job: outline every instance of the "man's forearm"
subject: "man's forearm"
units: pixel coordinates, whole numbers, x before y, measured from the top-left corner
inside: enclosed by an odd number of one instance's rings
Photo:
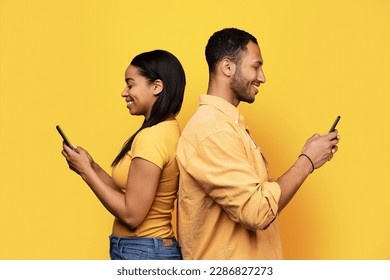
[[[312,166],[310,162],[307,158],[303,157],[299,157],[295,163],[279,178],[275,181],[280,185],[281,190],[281,194],[278,205],[279,207],[278,212],[281,212],[283,208],[287,205],[301,186],[308,176],[312,171]]]

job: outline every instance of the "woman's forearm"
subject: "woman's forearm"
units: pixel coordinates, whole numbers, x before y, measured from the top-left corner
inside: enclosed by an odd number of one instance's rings
[[[113,180],[113,178],[102,168],[95,162],[93,162],[92,165],[93,170],[95,171],[97,175],[105,184],[118,191],[122,191],[115,183]]]

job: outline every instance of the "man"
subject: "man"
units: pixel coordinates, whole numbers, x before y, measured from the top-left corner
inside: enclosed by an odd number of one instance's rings
[[[282,248],[276,218],[278,214],[287,204],[311,172],[332,158],[337,149],[339,137],[336,131],[321,136],[316,134],[306,142],[298,159],[286,173],[273,182],[268,179],[267,165],[259,149],[246,128],[245,122],[237,107],[241,101],[250,103],[254,101],[260,85],[266,81],[262,68],[263,60],[256,38],[244,31],[232,28],[215,32],[210,38],[206,47],[206,58],[209,68],[209,85],[207,95],[200,96],[200,107],[186,125],[178,144],[177,155],[180,172],[179,201],[179,236],[184,259],[282,259]]]

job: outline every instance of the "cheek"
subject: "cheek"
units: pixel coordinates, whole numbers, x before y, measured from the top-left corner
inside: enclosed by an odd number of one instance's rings
[[[251,84],[254,79],[256,79],[256,73],[255,73],[252,71],[246,70],[248,71],[243,71],[240,76],[239,78],[240,78],[242,84]]]
[[[253,71],[249,74],[251,75],[248,75],[249,81],[251,82],[255,80],[257,80],[257,75],[258,77],[257,71]]]

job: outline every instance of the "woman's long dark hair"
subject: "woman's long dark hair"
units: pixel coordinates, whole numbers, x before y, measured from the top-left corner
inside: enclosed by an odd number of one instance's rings
[[[172,54],[163,50],[155,50],[148,52],[142,53],[133,58],[130,64],[139,68],[139,74],[147,79],[149,83],[152,83],[159,79],[163,82],[163,90],[158,96],[152,108],[149,119],[145,119],[141,127],[126,141],[121,150],[112,163],[112,166],[116,166],[131,148],[134,138],[142,129],[153,126],[163,121],[171,115],[177,116],[182,106],[186,81],[184,70],[179,60]]]

